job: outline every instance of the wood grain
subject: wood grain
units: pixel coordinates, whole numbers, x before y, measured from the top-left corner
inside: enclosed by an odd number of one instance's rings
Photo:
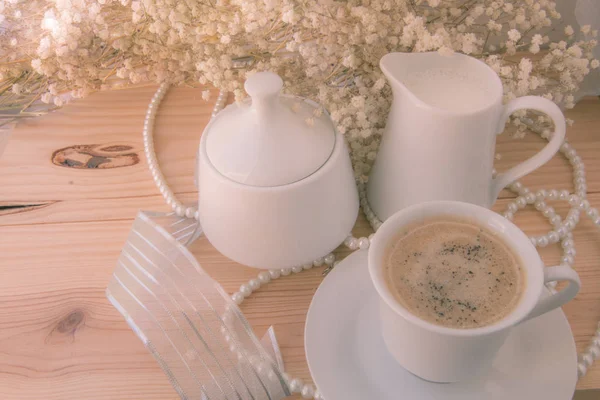
[[[76,145],[56,150],[52,156],[52,163],[56,165],[71,168],[84,169],[86,168],[90,169],[99,168],[101,169],[125,167],[134,165],[138,163],[141,155],[134,151],[132,146],[120,144],[87,144],[85,145]]]
[[[137,209],[167,210],[163,200],[153,184],[142,153],[141,132],[145,107],[155,88],[142,88],[134,90],[97,94],[53,114],[23,123],[13,133],[0,162],[0,354],[0,400],[30,399],[65,400],[178,399],[160,369],[118,313],[106,300],[104,291]],[[320,268],[277,281],[260,290],[244,303],[243,310],[259,337],[270,325],[274,325],[288,371],[310,382],[303,347],[304,318],[312,297],[322,279]],[[193,171],[200,132],[210,116],[211,105],[200,101],[200,89],[177,88],[169,92],[159,113],[156,130],[156,148],[167,179],[181,198],[192,204],[196,199]],[[581,293],[564,308],[574,333],[579,351],[585,349],[600,317],[600,232],[585,219],[575,232],[576,268],[584,281]],[[568,114],[578,122],[568,130],[568,138],[585,161],[591,204],[600,208],[600,100],[587,98]],[[52,160],[56,151],[81,145],[126,146],[139,155],[139,162],[115,168],[75,168],[56,165]],[[256,274],[256,270],[238,265],[224,258],[203,238],[192,245],[191,250],[205,269],[230,292]],[[534,188],[571,188],[569,167],[563,157],[556,158],[522,181]],[[519,142],[502,135],[497,146],[502,158],[496,165],[500,171],[532,154],[544,144],[541,139],[531,136]],[[538,212],[529,208],[517,214],[516,222],[530,235],[547,232],[548,224]],[[600,389],[600,366],[596,365],[578,385],[580,389]],[[548,266],[558,262],[560,255],[558,245],[541,250]],[[366,235],[371,229],[361,215],[354,229],[356,234]],[[494,208],[499,211],[510,200],[502,198]],[[556,203],[556,210],[564,214],[568,207],[563,203]]]

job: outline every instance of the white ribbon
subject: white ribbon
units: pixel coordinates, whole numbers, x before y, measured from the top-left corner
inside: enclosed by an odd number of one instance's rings
[[[235,399],[278,400],[290,394],[283,377],[283,364],[272,327],[260,343],[238,307],[218,283],[205,272],[185,246],[202,234],[199,224],[195,219],[180,218],[173,214],[140,212],[134,222],[106,292],[108,298],[125,318],[129,325],[153,355],[182,399]]]

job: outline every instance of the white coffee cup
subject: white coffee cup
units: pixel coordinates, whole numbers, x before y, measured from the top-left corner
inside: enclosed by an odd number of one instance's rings
[[[575,271],[565,266],[545,267],[537,251],[528,238],[519,228],[503,217],[483,207],[467,203],[448,201],[434,201],[411,206],[391,215],[376,233],[369,250],[368,265],[371,278],[380,297],[380,317],[383,338],[389,351],[405,369],[426,380],[436,382],[454,382],[467,379],[482,372],[491,365],[495,355],[514,326],[559,307],[571,300],[579,291],[581,281]],[[487,326],[470,329],[460,329],[441,326],[424,321],[407,310],[395,299],[386,282],[384,274],[385,256],[401,231],[405,228],[420,222],[438,217],[460,218],[485,228],[493,233],[515,253],[521,261],[526,278],[526,284],[520,301],[511,313],[499,321]],[[542,296],[544,283],[567,280],[569,284],[560,291],[549,296]]]

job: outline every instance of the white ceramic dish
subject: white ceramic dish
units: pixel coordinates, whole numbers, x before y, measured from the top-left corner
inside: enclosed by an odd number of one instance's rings
[[[245,84],[253,102],[240,106],[233,104],[224,109],[207,125],[201,138],[198,159],[199,221],[208,239],[222,254],[239,263],[256,268],[278,268],[300,266],[328,254],[344,241],[354,225],[359,210],[359,199],[347,145],[343,135],[335,130],[328,114],[317,103],[290,96],[279,96],[282,80],[271,72],[254,74]],[[314,110],[321,111],[320,117],[315,117]],[[307,125],[306,118],[313,122]]]
[[[556,400],[571,400],[577,380],[576,349],[570,326],[562,311],[558,309],[522,324],[514,329],[499,352],[490,371],[485,375],[469,381],[449,384],[440,384],[424,381],[403,369],[388,352],[381,336],[379,320],[378,297],[367,270],[367,251],[359,251],[349,256],[332,270],[316,292],[308,312],[305,333],[305,345],[308,364],[314,381],[326,400],[363,400],[367,399],[388,400],[529,400],[533,399]]]

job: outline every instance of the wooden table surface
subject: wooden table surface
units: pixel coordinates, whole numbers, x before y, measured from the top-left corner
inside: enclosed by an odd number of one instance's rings
[[[107,301],[104,291],[137,209],[166,211],[167,207],[152,181],[143,153],[141,132],[146,106],[155,89],[147,87],[93,95],[46,116],[24,122],[15,129],[0,159],[0,399],[90,400],[111,399],[175,400],[177,396],[158,366],[119,314]],[[273,282],[253,295],[243,304],[242,309],[260,337],[269,325],[274,324],[288,372],[309,381],[303,345],[304,320],[310,300],[322,279],[320,268]],[[200,89],[176,88],[168,93],[158,114],[155,133],[158,156],[166,177],[179,197],[192,204],[197,196],[193,181],[195,154],[201,132],[210,117],[212,102],[202,102]],[[583,218],[574,234],[577,253],[575,267],[583,280],[583,287],[576,299],[564,307],[580,351],[586,347],[600,319],[600,234],[589,220]],[[600,207],[600,101],[596,98],[586,98],[567,114],[577,122],[568,131],[568,139],[584,160],[588,179],[589,200],[593,206]],[[231,293],[258,272],[226,260],[203,237],[190,248],[202,265]],[[535,190],[542,188],[572,189],[570,168],[563,156],[557,156],[550,162],[521,181]],[[496,167],[503,170],[537,151],[544,142],[533,134],[518,142],[504,134],[499,140],[498,151],[502,156]],[[537,212],[529,207],[516,215],[516,223],[531,235],[549,231],[549,223]],[[600,389],[600,365],[595,365],[578,384],[578,389]],[[542,250],[543,259],[550,265],[557,263],[561,254],[557,244]],[[362,215],[353,231],[358,235],[366,235],[370,229]],[[513,194],[504,191],[494,209],[501,210]],[[556,208],[564,217],[566,202],[556,202]]]

